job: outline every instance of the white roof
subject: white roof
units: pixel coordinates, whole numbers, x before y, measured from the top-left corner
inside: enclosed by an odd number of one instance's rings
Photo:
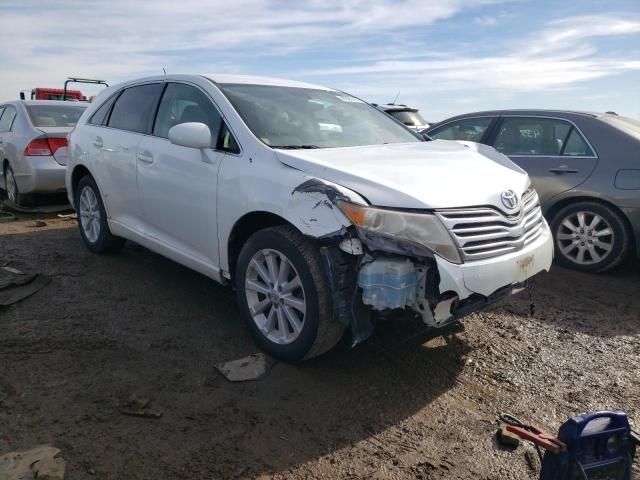
[[[309,83],[308,83],[278,78],[259,76],[240,75],[220,74],[211,73],[202,75],[217,83],[245,84],[277,86],[303,88],[325,90],[329,91],[334,89]]]

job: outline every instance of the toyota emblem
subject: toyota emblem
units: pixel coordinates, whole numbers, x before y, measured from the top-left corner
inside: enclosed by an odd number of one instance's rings
[[[512,210],[516,208],[518,204],[518,200],[517,196],[513,190],[509,190],[501,192],[501,200],[504,206],[508,209]]]

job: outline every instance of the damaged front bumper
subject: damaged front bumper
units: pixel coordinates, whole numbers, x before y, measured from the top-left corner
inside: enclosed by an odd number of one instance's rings
[[[343,321],[350,319],[355,344],[367,337],[373,329],[372,312],[397,309],[407,309],[416,312],[427,326],[439,328],[525,288],[529,279],[543,270],[549,270],[553,257],[553,243],[550,231],[545,221],[542,232],[537,239],[518,251],[496,257],[459,264],[452,263],[436,255],[428,257],[409,256],[368,248],[365,243],[360,247],[359,240],[351,239],[340,244],[341,254],[351,258],[358,257],[355,276],[356,285],[351,298],[342,299],[340,311]],[[327,269],[331,270],[336,260],[325,256]],[[333,268],[333,285],[337,278],[343,278]],[[352,305],[350,309],[345,309],[346,304]],[[341,294],[335,290],[334,296]]]

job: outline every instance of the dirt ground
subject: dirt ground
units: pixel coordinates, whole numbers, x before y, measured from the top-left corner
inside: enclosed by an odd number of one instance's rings
[[[493,438],[498,413],[508,412],[553,431],[570,416],[593,409],[622,408],[640,424],[640,264],[634,263],[607,275],[587,275],[554,267],[551,273],[538,276],[531,301],[527,292],[465,320],[465,330],[448,337],[426,338],[414,322],[386,319],[370,340],[355,349],[338,351],[298,366],[277,363],[261,381],[230,384],[213,366],[257,351],[239,317],[231,290],[131,243],[119,255],[100,256],[89,253],[82,244],[75,222],[48,215],[22,215],[19,221],[0,224],[0,264],[52,276],[52,282],[37,294],[0,312],[0,454],[48,443],[60,448],[68,464],[68,479],[216,479],[220,478],[535,479],[537,465],[529,466],[533,448],[521,446],[513,452],[499,447]],[[159,420],[122,415],[120,406],[133,393],[151,398],[153,408],[164,413]],[[35,227],[34,219],[43,219],[47,226]]]

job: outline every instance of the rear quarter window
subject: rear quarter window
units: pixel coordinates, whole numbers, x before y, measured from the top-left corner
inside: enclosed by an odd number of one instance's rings
[[[49,105],[30,105],[26,107],[32,125],[36,127],[71,127],[75,126],[78,120],[86,108],[85,106]]]

